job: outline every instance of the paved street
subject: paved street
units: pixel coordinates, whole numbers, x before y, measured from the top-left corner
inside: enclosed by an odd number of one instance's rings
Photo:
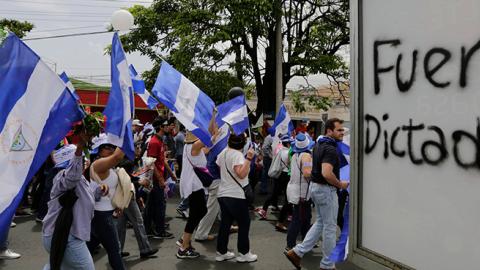
[[[269,215],[269,221],[261,221],[252,214],[252,222],[250,232],[251,250],[260,257],[257,262],[250,264],[240,264],[233,261],[217,263],[214,258],[216,242],[202,243],[193,243],[194,246],[203,256],[193,260],[180,260],[175,257],[176,249],[175,243],[176,239],[165,240],[165,241],[152,239],[152,245],[160,249],[157,257],[146,260],[140,259],[137,244],[132,230],[128,229],[125,251],[130,252],[130,256],[125,258],[127,269],[175,269],[179,270],[186,269],[223,269],[233,270],[237,269],[248,270],[272,269],[279,270],[290,270],[295,269],[282,253],[286,242],[286,234],[274,231],[274,222],[275,216]],[[23,255],[19,260],[0,261],[0,269],[41,269],[47,261],[48,257],[41,244],[41,225],[36,223],[31,216],[23,218],[16,218],[17,227],[10,229],[10,247]],[[175,209],[178,202],[178,198],[169,199],[167,213],[171,229],[177,239],[180,236],[186,222],[177,216]],[[318,269],[321,256],[321,248],[315,248],[312,253],[306,255],[303,260],[304,269]],[[103,248],[100,253],[94,256],[96,269],[108,269],[108,260]],[[338,270],[360,270],[347,263],[337,265]],[[236,251],[236,242],[237,234],[230,236],[229,249]],[[263,201],[265,197],[260,197],[258,201]]]

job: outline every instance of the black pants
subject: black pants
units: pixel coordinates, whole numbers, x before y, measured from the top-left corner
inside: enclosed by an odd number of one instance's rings
[[[296,241],[299,233],[301,233],[302,239],[305,237],[310,227],[312,215],[311,210],[311,201],[305,202],[300,202],[296,205],[293,206],[293,211],[292,220],[288,227],[287,238],[287,247],[292,248],[296,245]]]
[[[114,224],[113,217],[113,211],[95,211],[94,216],[91,223],[92,226],[91,231],[91,238],[87,245],[91,254],[93,251],[100,243],[106,249],[110,266],[115,270],[121,270],[126,269],[121,256],[120,244],[116,228]]]
[[[286,191],[289,180],[289,176],[287,172],[282,172],[279,178],[275,180],[274,184],[274,188],[273,192],[270,197],[266,200],[262,208],[266,211],[267,210],[269,205],[273,206],[278,207],[278,199],[281,195],[285,195],[284,201],[284,205],[280,213],[279,220],[280,222],[284,222],[287,216],[289,211],[290,207],[286,198]]]
[[[232,225],[235,220],[239,226],[238,235],[237,248],[239,253],[244,254],[250,252],[249,239],[250,219],[247,200],[243,199],[224,197],[218,198],[221,211],[221,219],[217,242],[217,251],[224,255],[227,251],[231,224]]]
[[[189,215],[184,231],[186,233],[192,234],[200,222],[207,212],[205,193],[203,189],[200,189],[190,194],[188,198],[190,206]]]
[[[152,227],[152,223],[154,226],[155,232],[162,235],[165,231],[165,218],[166,202],[165,198],[164,189],[160,187],[157,183],[154,183],[153,187],[148,197],[146,206],[145,215],[145,226],[147,233],[153,232]]]
[[[183,155],[178,155],[180,156],[176,156],[176,161],[178,166],[178,170],[176,172],[176,177],[179,178],[180,178],[181,172],[182,170]]]

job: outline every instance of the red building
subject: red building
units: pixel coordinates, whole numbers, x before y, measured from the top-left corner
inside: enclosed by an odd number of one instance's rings
[[[79,95],[81,102],[85,107],[89,107],[92,112],[98,111],[103,112],[104,109],[108,101],[110,87],[105,87],[96,85],[73,79],[71,79],[72,83],[74,86],[78,95]],[[135,119],[139,119],[142,123],[151,122],[159,115],[166,115],[166,108],[161,104],[158,105],[156,109],[152,110],[148,108],[141,98],[137,95],[135,95],[134,105],[135,109]]]

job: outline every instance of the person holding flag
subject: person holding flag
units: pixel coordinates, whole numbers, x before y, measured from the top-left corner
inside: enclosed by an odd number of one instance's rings
[[[69,164],[67,168],[57,173],[54,179],[51,194],[52,199],[48,202],[48,212],[43,221],[43,244],[45,248],[50,255],[49,263],[43,269],[95,269],[93,260],[87,247],[86,242],[90,240],[90,223],[93,217],[93,213],[95,201],[100,200],[101,196],[107,196],[109,189],[107,185],[103,184],[99,185],[83,177],[84,166],[82,154],[86,145],[90,143],[90,136],[83,130],[78,136],[79,139],[75,147],[70,147],[63,152],[62,161]]]
[[[320,270],[335,269],[335,261],[332,260],[331,254],[336,245],[337,220],[338,206],[337,188],[342,189],[348,189],[349,182],[339,180],[340,176],[340,159],[337,150],[337,141],[341,141],[344,134],[343,121],[337,118],[333,118],[326,121],[325,126],[325,136],[313,147],[312,168],[311,179],[312,183],[310,193],[317,212],[317,219],[309,230],[302,243],[298,244],[293,249],[284,252],[285,256],[297,269],[301,269],[301,259],[303,255],[312,250],[321,235],[323,236],[322,247],[323,256],[320,265]]]

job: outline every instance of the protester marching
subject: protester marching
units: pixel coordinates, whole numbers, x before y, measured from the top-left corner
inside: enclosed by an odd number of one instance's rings
[[[252,128],[245,96],[237,91],[225,103],[217,104],[198,87],[166,61],[162,62],[153,88],[149,91],[133,66],[129,65],[118,34],[113,35],[111,53],[111,88],[107,105],[103,113],[90,113],[84,107],[65,73],[60,76],[46,66],[34,51],[11,32],[0,43],[0,138],[2,145],[0,160],[0,183],[0,260],[24,258],[27,254],[9,248],[8,243],[17,241],[9,235],[10,229],[29,201],[34,196],[36,221],[42,224],[41,240],[45,250],[43,269],[95,269],[94,255],[103,248],[107,254],[109,269],[126,269],[125,258],[131,255],[125,248],[126,231],[133,228],[140,258],[147,260],[158,260],[157,253],[170,253],[180,260],[189,259],[201,260],[203,256],[215,258],[220,267],[230,260],[240,263],[254,263],[262,258],[262,246],[253,246],[251,240],[252,222],[263,222],[276,215],[272,234],[284,234],[284,243],[278,249],[278,258],[300,269],[303,256],[314,248],[322,235],[320,269],[335,269],[335,263],[345,261],[348,236],[348,169],[349,142],[342,143],[344,131],[341,118],[326,121],[324,134],[317,139],[306,133],[305,120],[295,129],[286,107],[282,105],[275,119],[258,128]],[[174,116],[159,116],[148,125],[135,118],[133,103],[136,94],[152,109],[161,102]],[[183,217],[182,235],[174,235],[166,215],[168,202],[175,195],[183,200],[176,210]],[[201,255],[191,243],[217,243],[211,253]],[[176,242],[177,249],[165,251],[153,244],[154,239]],[[233,238],[239,238],[235,249],[228,241]],[[162,265],[163,270],[176,268]]]

